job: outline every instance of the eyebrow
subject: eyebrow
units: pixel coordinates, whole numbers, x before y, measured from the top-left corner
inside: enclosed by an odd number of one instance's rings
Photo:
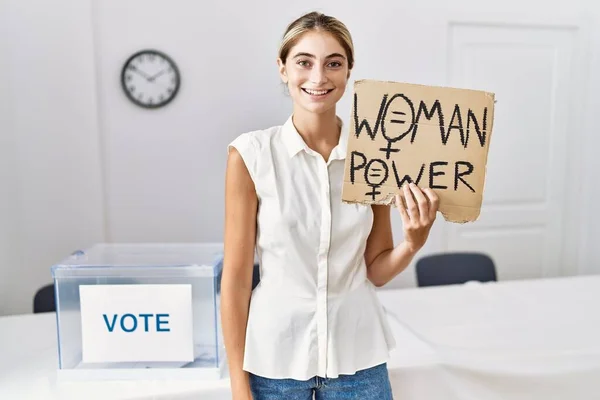
[[[312,54],[304,52],[298,52],[293,58],[301,57],[302,56],[312,58],[317,58]],[[347,58],[342,55],[343,54],[337,53],[332,53],[325,58],[328,59],[336,57],[340,57],[344,59]]]

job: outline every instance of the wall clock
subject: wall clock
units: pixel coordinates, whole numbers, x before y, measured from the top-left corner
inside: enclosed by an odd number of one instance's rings
[[[135,104],[141,107],[153,109],[164,106],[171,102],[175,97],[179,89],[181,80],[180,73],[174,61],[165,54],[159,51],[149,49],[140,51],[130,56],[123,66],[121,74],[121,84],[124,91],[128,98]]]

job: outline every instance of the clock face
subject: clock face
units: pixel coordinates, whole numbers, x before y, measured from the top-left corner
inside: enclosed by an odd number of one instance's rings
[[[174,98],[178,91],[180,84],[180,75],[177,66],[167,55],[155,50],[143,50],[133,55],[128,59],[123,67],[121,78],[121,82],[123,89],[130,100],[141,107],[148,108],[156,108],[161,107],[167,104]]]

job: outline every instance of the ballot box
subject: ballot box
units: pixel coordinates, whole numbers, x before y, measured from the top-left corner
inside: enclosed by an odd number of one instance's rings
[[[222,338],[219,307],[219,292],[223,249],[221,243],[159,243],[117,244],[99,243],[87,249],[76,251],[51,267],[55,290],[58,351],[58,377],[62,379],[188,379],[220,379],[225,367],[225,353]]]

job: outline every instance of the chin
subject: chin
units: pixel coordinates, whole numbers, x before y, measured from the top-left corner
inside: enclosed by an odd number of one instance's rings
[[[332,103],[334,104],[303,104],[301,105],[303,109],[309,112],[317,114],[322,114],[327,112],[333,109],[335,109],[336,105],[336,103]]]

